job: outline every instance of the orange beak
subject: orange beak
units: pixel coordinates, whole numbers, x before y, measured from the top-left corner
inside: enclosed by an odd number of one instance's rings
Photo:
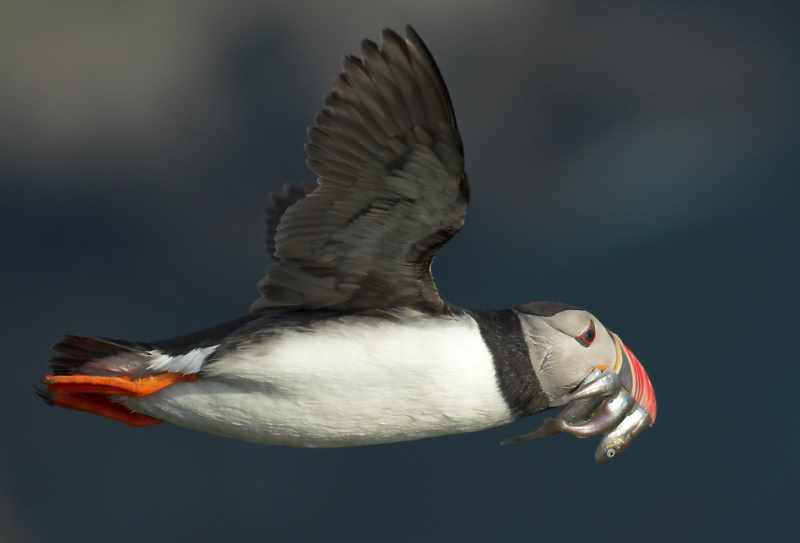
[[[654,390],[647,374],[643,367],[636,357],[622,342],[616,334],[612,334],[614,339],[616,350],[616,361],[613,369],[619,374],[624,386],[640,406],[650,415],[652,420],[651,424],[655,422],[657,408]]]

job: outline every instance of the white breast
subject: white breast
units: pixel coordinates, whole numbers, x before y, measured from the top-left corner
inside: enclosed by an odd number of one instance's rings
[[[465,316],[449,319],[438,318],[406,321],[401,324],[379,318],[353,317],[317,323],[307,331],[290,331],[268,342],[245,345],[209,366],[207,375],[195,383],[179,383],[142,399],[126,399],[127,406],[173,423],[226,436],[263,443],[302,446],[343,446],[398,441],[485,429],[513,420],[498,387],[492,358],[472,317]]]

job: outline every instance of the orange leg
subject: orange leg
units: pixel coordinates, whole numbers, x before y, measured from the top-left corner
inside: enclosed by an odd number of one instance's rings
[[[65,408],[92,413],[125,423],[137,427],[143,427],[161,423],[163,421],[142,413],[133,412],[122,405],[112,402],[107,396],[118,395],[140,398],[179,382],[193,382],[199,378],[195,375],[185,375],[178,373],[162,373],[137,379],[122,376],[118,377],[82,375],[49,375],[45,377],[48,392],[47,401],[53,405]]]
[[[163,373],[135,379],[123,376],[118,377],[83,375],[63,375],[55,376],[49,375],[44,378],[48,391],[68,393],[87,393],[107,395],[121,395],[141,398],[178,382],[193,382],[199,378],[195,375],[186,375],[178,373]]]

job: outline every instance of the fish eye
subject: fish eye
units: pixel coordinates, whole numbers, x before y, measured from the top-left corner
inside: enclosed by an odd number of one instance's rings
[[[589,325],[585,331],[579,336],[575,338],[578,342],[587,347],[591,345],[594,340],[596,336],[596,330],[595,325],[593,320],[591,320]]]
[[[614,457],[616,453],[615,454],[615,449],[611,448],[613,449],[609,449],[606,453],[606,457],[610,459]]]

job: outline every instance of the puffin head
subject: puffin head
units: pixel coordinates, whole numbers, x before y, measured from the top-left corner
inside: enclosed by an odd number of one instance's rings
[[[514,308],[520,317],[534,370],[550,403],[550,407],[557,407],[566,404],[565,396],[571,392],[596,368],[611,369],[619,375],[625,388],[631,395],[647,412],[654,423],[656,416],[656,401],[654,392],[648,376],[638,360],[617,335],[610,331],[592,314],[582,309],[565,304],[550,302],[534,302]]]

